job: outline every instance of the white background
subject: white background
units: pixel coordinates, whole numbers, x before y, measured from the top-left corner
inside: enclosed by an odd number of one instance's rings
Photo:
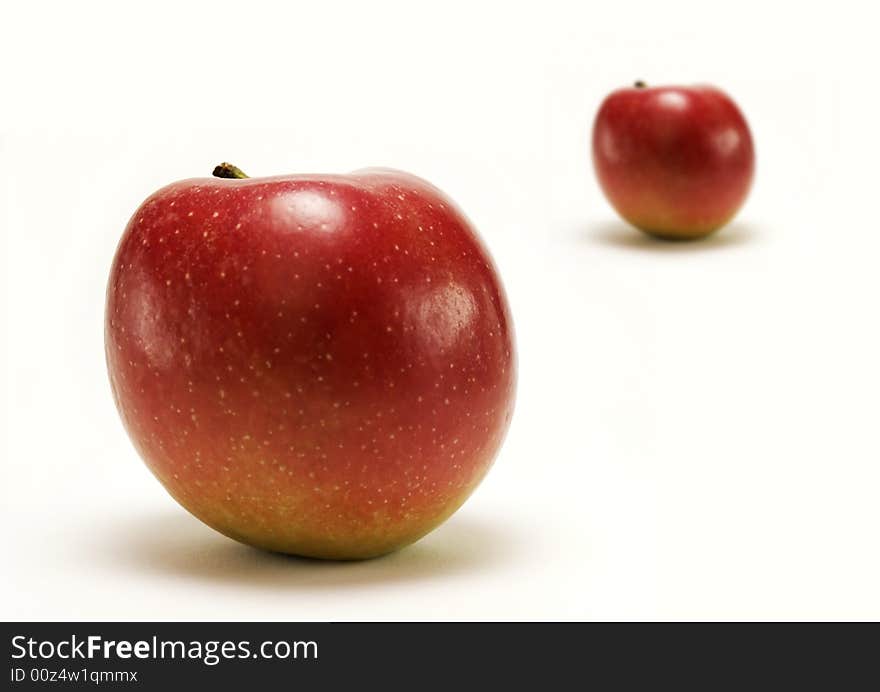
[[[5,263],[2,506],[0,616],[4,619],[880,619],[880,439],[878,144],[876,17],[869,3],[550,2],[212,2],[20,3],[5,7],[0,30],[0,219]],[[231,160],[252,174],[340,172],[372,165],[399,167],[429,179],[457,200],[481,231],[499,264],[516,320],[521,370],[516,416],[505,446],[487,480],[454,518],[418,544],[384,559],[350,565],[302,561],[257,552],[215,534],[176,505],[139,461],[113,408],[103,360],[103,293],[113,251],[128,217],[148,193],[172,180],[208,174],[220,160]],[[599,191],[588,159],[591,118],[605,94],[638,78],[655,83],[713,82],[733,95],[750,120],[759,156],[754,193],[733,225],[705,243],[672,246],[645,239],[619,222]]]

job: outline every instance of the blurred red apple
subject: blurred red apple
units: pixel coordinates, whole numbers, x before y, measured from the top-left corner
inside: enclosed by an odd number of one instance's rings
[[[718,89],[708,86],[649,88],[637,81],[635,87],[618,90],[609,95],[601,105],[594,124],[592,143],[594,165],[604,194],[622,217],[644,232],[666,239],[693,239],[705,236],[725,225],[735,214],[745,200],[753,179],[755,160],[752,138],[746,120],[733,100]]]
[[[513,327],[505,295],[491,258],[469,221],[443,193],[417,177],[393,170],[371,169],[347,175],[295,175],[248,179],[226,163],[210,178],[185,180],[160,189],[140,206],[126,227],[112,265],[107,296],[105,332],[108,367],[114,396],[128,433],[152,472],[180,504],[213,528],[234,539],[271,550],[323,558],[354,559],[380,555],[417,540],[453,514],[488,471],[508,427],[514,403],[515,365]]]

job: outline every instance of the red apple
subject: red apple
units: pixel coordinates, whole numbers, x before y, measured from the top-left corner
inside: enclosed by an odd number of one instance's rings
[[[705,236],[726,224],[735,214],[745,200],[753,179],[755,160],[752,138],[744,116],[733,100],[720,90],[709,86],[680,87],[676,86],[648,88],[638,81],[634,88],[621,89],[610,94],[601,105],[594,124],[592,146],[594,165],[604,194],[622,217],[644,232],[666,239],[693,239]]]
[[[129,221],[112,264],[106,303],[106,354],[113,393],[127,431],[149,468],[177,501],[209,526],[234,539],[270,550],[323,558],[349,559],[373,557],[410,544],[440,524],[464,502],[487,472],[500,446],[512,415],[516,374],[513,329],[507,301],[493,262],[470,222],[442,192],[415,176],[391,170],[369,169],[346,175],[294,175],[248,179],[226,164],[211,177],[171,183],[148,198]]]

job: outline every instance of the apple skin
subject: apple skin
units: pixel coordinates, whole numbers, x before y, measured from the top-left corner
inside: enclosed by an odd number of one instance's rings
[[[327,559],[360,559],[384,554],[413,542],[443,522],[464,502],[487,472],[501,444],[513,413],[516,373],[513,326],[505,294],[491,257],[464,214],[442,192],[417,177],[393,170],[369,169],[346,175],[297,175],[244,179],[199,178],[173,183],[147,198],[128,223],[114,258],[107,293],[105,328],[106,356],[114,398],[128,433],[150,470],[181,505],[214,529],[241,542],[274,551]]]
[[[636,87],[617,90],[604,99],[595,120],[592,139],[593,162],[603,192],[620,215],[634,226],[651,235],[669,240],[684,240],[704,237],[726,224],[744,203],[754,177],[755,157],[752,137],[746,120],[734,101],[723,92],[711,86],[671,86],[648,88],[637,82]]]

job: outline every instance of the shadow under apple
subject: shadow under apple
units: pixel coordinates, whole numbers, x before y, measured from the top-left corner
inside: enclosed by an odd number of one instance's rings
[[[605,246],[663,254],[678,254],[702,252],[743,245],[755,242],[761,236],[755,227],[744,222],[735,221],[705,238],[694,240],[666,240],[652,237],[621,221],[610,221],[579,230],[578,237]]]
[[[508,526],[495,526],[465,515],[456,516],[416,543],[389,555],[364,561],[340,562],[318,560],[267,552],[238,543],[217,533],[183,511],[155,516],[136,516],[125,522],[115,524],[107,535],[98,541],[97,549],[102,560],[129,569],[188,579],[233,584],[261,589],[337,589],[443,577],[458,573],[486,570],[509,560],[518,548],[517,534]]]

